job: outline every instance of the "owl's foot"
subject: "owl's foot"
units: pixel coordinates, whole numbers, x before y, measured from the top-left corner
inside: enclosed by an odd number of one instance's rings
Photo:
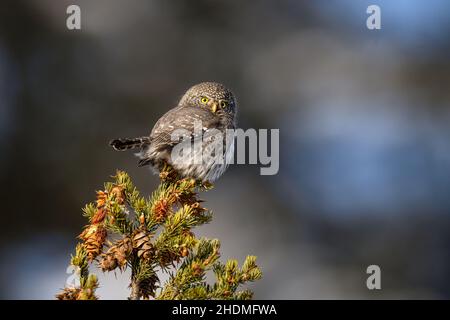
[[[168,181],[168,182],[177,180],[178,179],[178,175],[176,171],[173,168],[173,167],[165,163],[161,170],[159,176],[162,181]]]

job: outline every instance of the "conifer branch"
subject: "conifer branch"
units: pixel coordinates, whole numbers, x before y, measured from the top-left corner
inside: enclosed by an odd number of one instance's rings
[[[203,201],[198,198],[198,191],[211,189],[213,185],[180,177],[168,166],[160,173],[161,183],[149,198],[142,197],[128,175],[122,171],[117,171],[113,182],[105,183],[103,191],[97,191],[96,201],[85,206],[82,212],[89,222],[79,237],[80,241],[71,262],[79,277],[79,286],[75,288],[66,288],[55,297],[59,299],[79,300],[96,299],[95,293],[98,283],[96,276],[89,273],[89,265],[95,261],[99,268],[105,272],[117,270],[122,271],[131,268],[130,299],[251,299],[253,294],[250,290],[236,291],[241,285],[261,278],[261,272],[256,263],[256,257],[249,255],[240,269],[236,260],[230,260],[223,264],[219,262],[220,254],[220,245],[219,240],[197,239],[191,230],[212,220],[212,212],[202,206]],[[162,287],[157,272],[169,272],[170,278]],[[206,282],[206,274],[210,271],[216,275],[216,281],[212,286]]]
[[[56,295],[56,298],[60,300],[97,300],[97,296],[95,294],[95,290],[98,286],[98,282],[97,277],[93,274],[89,274],[89,267],[88,256],[84,245],[78,244],[76,248],[75,256],[72,256],[71,260],[71,264],[74,268],[76,273],[79,277],[79,287],[67,287],[63,289],[60,293]]]

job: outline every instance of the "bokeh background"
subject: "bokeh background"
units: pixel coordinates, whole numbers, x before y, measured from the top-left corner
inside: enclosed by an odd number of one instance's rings
[[[247,253],[257,255],[265,277],[251,287],[259,299],[450,298],[450,3],[444,0],[348,1],[246,1],[214,0],[190,1],[89,0],[83,1],[27,0],[5,0],[0,5],[0,184],[1,206],[0,259],[0,299],[50,299],[66,283],[69,258],[84,222],[80,209],[118,168],[128,171],[141,191],[150,193],[158,183],[157,177],[138,167],[132,153],[115,153],[106,145],[111,138],[148,134],[153,124],[194,83],[210,80],[222,82],[233,89],[240,102],[239,121],[240,128],[280,128],[280,172],[274,176],[260,176],[257,165],[233,165],[212,191],[202,196],[216,213],[211,224],[197,229],[199,234],[221,239],[223,260],[234,256],[242,261]],[[101,298],[122,299],[128,295],[127,273],[100,275],[101,287],[98,292]],[[82,31],[66,30],[66,7],[74,2],[82,8]],[[366,287],[366,268],[373,263],[382,267],[382,291],[369,291]],[[366,7],[372,3],[381,6],[382,30],[371,31],[366,28]]]

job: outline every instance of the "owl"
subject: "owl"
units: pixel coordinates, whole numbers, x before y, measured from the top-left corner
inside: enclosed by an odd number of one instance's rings
[[[116,139],[111,141],[110,145],[117,151],[122,151],[130,149],[139,149],[137,154],[140,159],[138,166],[151,166],[156,172],[161,170],[167,164],[173,167],[181,177],[187,177],[202,181],[213,182],[223,174],[234,155],[234,136],[229,134],[236,128],[236,120],[237,102],[232,92],[220,83],[210,82],[204,82],[193,86],[187,90],[180,100],[177,106],[165,113],[155,124],[149,136],[134,138]],[[177,155],[175,162],[174,155],[178,149],[182,149],[181,155]]]

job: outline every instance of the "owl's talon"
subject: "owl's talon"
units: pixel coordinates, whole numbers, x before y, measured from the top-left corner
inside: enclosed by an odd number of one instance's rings
[[[169,174],[167,171],[163,171],[161,172],[160,172],[159,176],[161,180],[166,180]]]

